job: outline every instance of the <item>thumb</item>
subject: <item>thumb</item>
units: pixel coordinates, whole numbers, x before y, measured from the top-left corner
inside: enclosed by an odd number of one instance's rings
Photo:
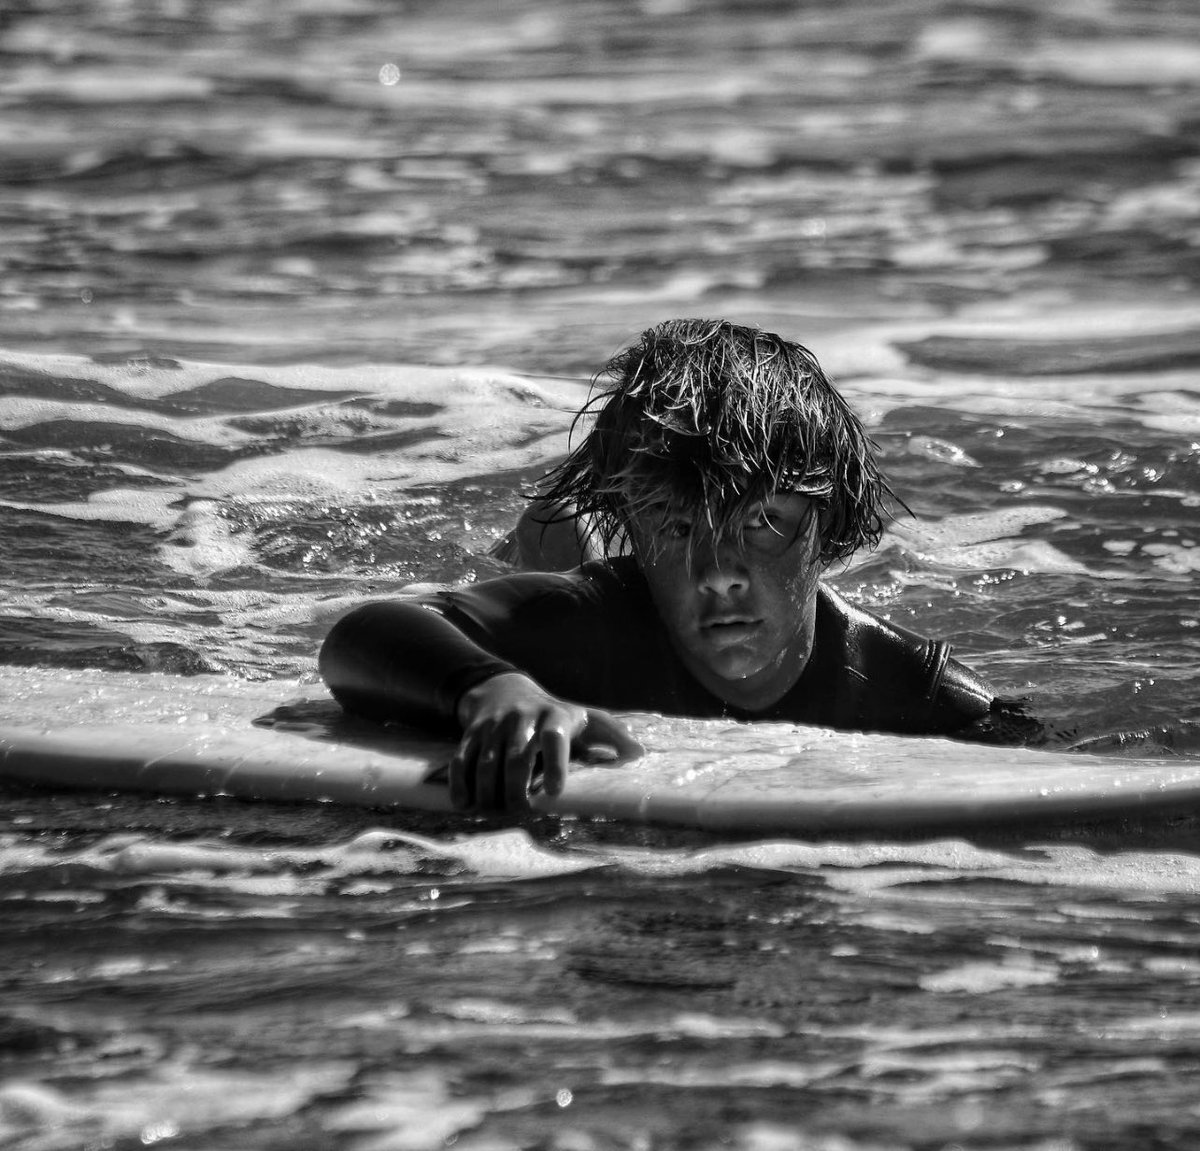
[[[615,752],[614,760],[623,760],[637,758],[644,754],[645,749],[642,744],[632,737],[624,723],[604,711],[588,710],[586,723],[576,740],[576,744],[588,750],[595,748],[608,748]]]

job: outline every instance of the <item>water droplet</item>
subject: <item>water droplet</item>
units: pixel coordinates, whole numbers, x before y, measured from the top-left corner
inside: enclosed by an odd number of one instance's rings
[[[395,86],[401,78],[401,72],[398,66],[394,63],[388,62],[381,67],[378,75],[380,83],[386,86]]]

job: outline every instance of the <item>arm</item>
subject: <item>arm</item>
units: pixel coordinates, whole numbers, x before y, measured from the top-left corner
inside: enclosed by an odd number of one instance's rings
[[[511,806],[523,803],[534,781],[539,761],[547,791],[554,796],[562,791],[571,751],[602,745],[614,749],[618,758],[639,755],[642,750],[620,723],[604,712],[567,703],[544,691],[531,677],[487,651],[433,609],[409,602],[380,602],[358,608],[335,624],[320,652],[319,668],[335,697],[350,710],[380,721],[393,719],[422,726],[460,729],[463,738],[450,766],[451,797],[456,806]]]
[[[994,702],[994,692],[990,685],[971,669],[950,656],[950,644],[930,641],[927,665],[933,669],[927,694],[929,708],[926,721],[931,733],[952,733],[978,721],[988,714]]]
[[[852,605],[823,584],[818,610],[825,611],[824,624],[832,635],[841,635],[837,653],[845,667],[843,699],[833,701],[840,726],[908,734],[953,735],[990,713],[994,692],[990,685],[968,667],[951,657],[950,644],[928,638]]]
[[[396,720],[422,727],[453,730],[458,727],[457,705],[461,696],[469,688],[491,676],[519,669],[489,653],[436,611],[412,601],[387,601],[365,604],[340,619],[331,630],[320,651],[318,668],[335,698],[349,710],[377,721]]]
[[[997,696],[992,687],[975,672],[953,659],[947,658],[932,700],[931,719],[935,731],[947,733],[955,739],[996,744],[1034,746],[1047,742],[1049,735],[1046,725],[1027,711],[1028,700]]]

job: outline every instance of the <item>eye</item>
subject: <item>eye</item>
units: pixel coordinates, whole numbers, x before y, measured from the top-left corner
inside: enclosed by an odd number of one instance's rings
[[[659,535],[665,539],[675,541],[690,538],[692,527],[690,521],[683,519],[669,519],[664,521],[658,531]]]
[[[768,531],[779,534],[780,517],[776,514],[761,508],[745,518],[743,522],[743,531],[755,532]]]

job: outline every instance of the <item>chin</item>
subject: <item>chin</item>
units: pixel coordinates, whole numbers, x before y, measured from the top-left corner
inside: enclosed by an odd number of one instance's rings
[[[763,671],[766,665],[761,659],[753,656],[731,656],[730,658],[705,661],[710,673],[718,678],[732,682],[739,682],[749,679]]]

